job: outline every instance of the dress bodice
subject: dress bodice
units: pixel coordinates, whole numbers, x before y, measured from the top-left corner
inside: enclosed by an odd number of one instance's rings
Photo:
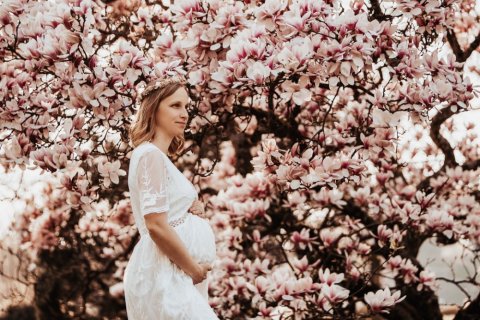
[[[178,219],[184,215],[198,197],[198,193],[193,185],[178,169],[163,151],[151,142],[144,142],[133,149],[129,164],[128,183],[131,200],[132,209],[137,227],[141,235],[148,234],[145,224],[144,215],[155,212],[167,212],[169,222]]]

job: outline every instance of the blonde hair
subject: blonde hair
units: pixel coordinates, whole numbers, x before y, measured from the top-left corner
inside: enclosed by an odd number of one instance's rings
[[[146,141],[150,141],[154,136],[154,129],[156,125],[156,118],[155,116],[162,100],[173,94],[178,88],[184,87],[184,84],[180,83],[170,83],[158,89],[151,90],[150,88],[156,84],[156,81],[152,81],[145,87],[145,92],[148,88],[150,92],[146,96],[142,98],[134,121],[129,127],[129,138],[134,148]],[[178,154],[182,150],[185,141],[183,135],[181,136],[175,136],[172,141],[168,149],[168,155]]]

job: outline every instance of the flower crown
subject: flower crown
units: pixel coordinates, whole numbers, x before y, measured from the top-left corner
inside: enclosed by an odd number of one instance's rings
[[[176,83],[185,84],[186,82],[185,78],[181,76],[177,75],[169,78],[161,78],[156,80],[152,85],[148,87],[136,97],[137,98],[140,104],[144,99],[147,96],[152,92],[165,86],[171,84]]]

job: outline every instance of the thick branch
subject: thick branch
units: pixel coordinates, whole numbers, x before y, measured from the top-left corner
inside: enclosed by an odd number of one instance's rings
[[[370,16],[371,20],[375,19],[376,20],[380,21],[391,20],[393,17],[391,15],[387,15],[383,12],[381,8],[380,3],[378,0],[370,0],[371,5],[370,10],[371,15]]]
[[[474,40],[467,49],[468,50],[464,51],[461,48],[457,38],[454,32],[449,30],[447,32],[447,38],[450,45],[454,54],[455,54],[457,62],[461,63],[466,61],[470,56],[480,45],[480,33],[478,34]]]
[[[478,319],[478,315],[480,315],[480,293],[467,307],[459,311],[456,315],[454,319],[455,320],[469,320]]]
[[[465,170],[475,170],[479,168],[480,166],[480,159],[475,159],[477,160],[471,160],[473,161],[466,162],[462,165],[462,169]]]
[[[370,0],[370,2],[372,6],[373,13],[373,17],[379,20],[384,16],[384,13],[382,11],[379,3],[378,0]]]
[[[447,139],[444,138],[440,133],[440,128],[443,123],[454,114],[454,113],[450,107],[448,107],[443,109],[435,115],[432,121],[430,133],[430,136],[436,145],[441,149],[445,156],[444,166],[449,166],[458,165],[458,163],[456,162],[453,149]]]
[[[427,177],[423,180],[417,185],[417,190],[422,190],[426,189],[429,185],[430,179],[437,177],[440,173],[445,171],[446,168],[454,166],[459,164],[455,161],[454,151],[447,139],[446,139],[440,134],[440,130],[441,126],[447,119],[451,117],[454,113],[450,107],[446,107],[438,112],[433,118],[432,121],[430,133],[430,136],[434,143],[441,149],[444,154],[445,158],[443,166],[436,172],[432,175]]]

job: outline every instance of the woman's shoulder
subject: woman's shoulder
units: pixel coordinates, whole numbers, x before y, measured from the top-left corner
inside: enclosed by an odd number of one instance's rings
[[[155,157],[155,158],[159,158],[164,161],[163,153],[159,148],[148,142],[143,142],[133,149],[131,157],[131,160],[135,158],[137,159]]]

